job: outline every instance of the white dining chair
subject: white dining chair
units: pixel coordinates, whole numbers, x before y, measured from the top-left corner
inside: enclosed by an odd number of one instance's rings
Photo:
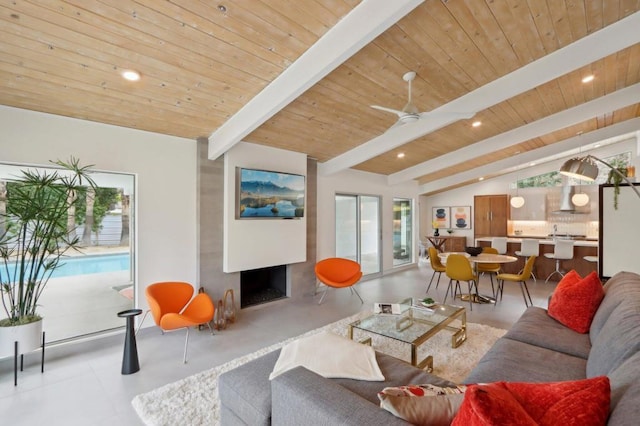
[[[564,277],[564,273],[560,269],[561,260],[566,260],[573,259],[574,255],[574,240],[563,240],[559,239],[555,241],[554,252],[552,253],[544,253],[544,257],[551,259],[555,259],[555,270],[549,275],[545,281],[546,284],[555,273],[559,274],[561,278]]]
[[[516,256],[524,257],[526,263],[529,257],[534,256],[539,256],[539,240],[537,239],[525,238],[527,239],[522,239],[521,244],[521,249],[515,252]],[[534,280],[534,282],[537,282],[537,279],[534,273],[532,271],[531,276]],[[522,268],[519,273],[522,273]]]

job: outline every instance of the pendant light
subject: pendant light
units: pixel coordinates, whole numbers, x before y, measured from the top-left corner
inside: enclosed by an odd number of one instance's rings
[[[575,206],[582,207],[588,204],[590,200],[588,195],[581,190],[582,175],[578,174],[579,183],[578,188],[578,192],[573,195],[571,199],[572,202]],[[581,148],[582,144],[580,144],[579,153],[579,157],[581,153]],[[592,166],[596,169],[596,176],[597,174],[597,168],[594,163]],[[578,135],[580,137],[582,136],[582,132],[579,132]],[[586,162],[581,162],[582,164]],[[567,164],[565,163],[563,167]],[[585,163],[588,164],[590,163]],[[594,178],[595,180],[595,175]]]

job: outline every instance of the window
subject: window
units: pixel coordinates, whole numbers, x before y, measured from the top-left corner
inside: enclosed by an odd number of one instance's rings
[[[400,265],[412,262],[413,254],[413,241],[412,224],[413,220],[412,211],[412,201],[409,199],[399,199],[395,198],[393,204],[393,262],[394,266]]]

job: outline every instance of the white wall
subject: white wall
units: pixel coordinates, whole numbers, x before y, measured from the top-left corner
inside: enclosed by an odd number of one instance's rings
[[[335,256],[335,193],[373,195],[382,197],[381,213],[382,227],[382,264],[383,274],[393,269],[393,198],[405,198],[414,200],[414,229],[416,229],[420,212],[417,201],[418,195],[418,183],[414,181],[399,185],[388,186],[386,176],[354,170],[348,170],[329,176],[318,175],[318,199],[317,260]],[[419,241],[415,240],[415,251]]]
[[[473,212],[474,195],[510,194],[515,196],[515,180],[521,179],[559,170],[561,166],[568,158],[563,158],[534,166],[523,168],[516,172],[489,179],[449,191],[429,196],[420,195],[420,208],[422,213],[419,218],[421,234],[421,239],[433,232],[431,225],[432,207],[437,206],[472,206],[472,218]],[[612,156],[623,152],[632,151],[632,162],[638,170],[640,163],[638,155],[638,142],[634,137],[620,142],[589,151],[588,153],[600,158]],[[454,236],[467,236],[467,245],[473,245],[474,225],[472,221],[472,230],[455,230]]]
[[[227,273],[306,261],[307,216],[306,207],[308,202],[305,198],[305,214],[303,218],[287,220],[283,219],[236,219],[236,167],[242,167],[297,174],[307,176],[307,156],[303,154],[244,142],[236,145],[225,154],[224,229],[223,271]]]
[[[0,106],[0,161],[42,165],[48,165],[50,160],[65,160],[72,156],[79,158],[84,165],[93,164],[96,170],[115,171],[135,174],[137,182],[135,213],[137,246],[137,267],[135,279],[138,285],[136,304],[146,309],[144,290],[149,283],[162,280],[184,280],[195,284],[197,275],[196,170],[196,141],[192,140],[53,115]]]

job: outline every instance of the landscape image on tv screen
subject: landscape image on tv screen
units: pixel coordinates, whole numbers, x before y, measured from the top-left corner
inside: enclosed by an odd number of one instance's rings
[[[301,175],[252,169],[239,168],[238,184],[238,204],[237,217],[242,218],[300,218],[304,216],[305,177]]]

